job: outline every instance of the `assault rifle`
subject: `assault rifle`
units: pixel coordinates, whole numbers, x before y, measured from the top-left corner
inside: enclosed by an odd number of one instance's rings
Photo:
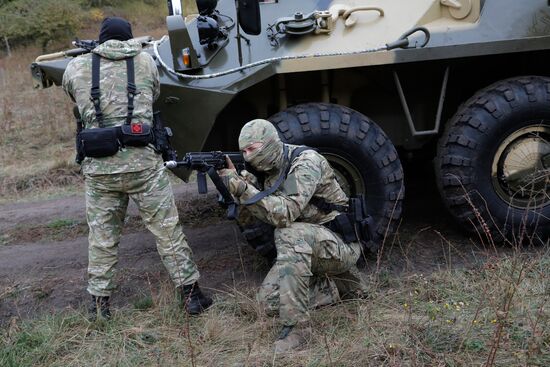
[[[38,57],[35,61],[35,63],[52,60],[60,58],[69,57],[74,57],[85,54],[89,53],[100,44],[97,40],[81,40],[77,38],[72,43],[75,48],[68,50],[42,55]],[[137,42],[141,43],[142,47],[148,44],[154,39],[150,36],[142,36],[134,38]]]
[[[237,205],[234,200],[228,189],[216,171],[227,167],[226,156],[230,158],[238,172],[247,168],[243,157],[240,152],[228,152],[214,151],[212,152],[193,152],[187,153],[181,161],[168,161],[164,163],[167,168],[185,167],[185,168],[197,171],[197,178],[198,192],[205,195],[208,191],[206,177],[206,173],[210,177],[221,197],[221,202],[228,207],[227,219],[235,219],[237,215]]]
[[[77,48],[78,48],[89,51],[90,52],[94,49],[99,45],[99,41],[95,40],[81,40],[77,38],[71,43]]]
[[[83,50],[90,52],[98,46],[99,46],[99,41],[97,40],[83,40],[76,38],[72,43],[75,48]],[[135,37],[134,40],[138,42],[143,46],[151,42],[154,39],[150,36],[142,36],[138,37]]]

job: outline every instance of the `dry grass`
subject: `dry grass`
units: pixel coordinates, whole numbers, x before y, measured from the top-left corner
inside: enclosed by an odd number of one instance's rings
[[[126,366],[145,365],[172,366],[492,366],[550,366],[550,314],[548,310],[550,295],[550,250],[513,248],[508,251],[476,248],[468,255],[454,242],[439,235],[431,246],[441,245],[440,259],[419,259],[417,237],[418,233],[403,233],[385,246],[384,253],[369,272],[370,298],[340,304],[312,312],[312,338],[302,350],[283,356],[273,355],[272,344],[279,330],[276,319],[265,317],[254,298],[254,290],[242,285],[230,290],[218,290],[215,306],[203,316],[187,319],[178,308],[169,282],[149,286],[132,307],[115,310],[114,319],[108,323],[88,323],[83,308],[38,316],[35,320],[21,321],[16,319],[0,333],[0,366],[88,366],[107,365]],[[29,66],[41,49],[32,47],[15,51],[12,57],[0,61],[0,202],[13,201],[68,189],[81,190],[81,183],[74,159],[73,143],[74,125],[69,98],[57,87],[44,91],[32,89]],[[165,33],[160,12],[153,18],[147,7],[133,7],[116,11],[107,9],[105,15],[121,15],[131,17],[135,35],[150,34],[157,37]],[[46,226],[45,236],[67,235],[66,229],[85,231],[85,224],[59,221]],[[214,209],[179,203],[185,217],[203,218],[220,215]],[[93,38],[98,27],[96,23],[81,33],[80,38]],[[423,261],[438,264],[427,271],[417,269]],[[1,293],[0,299],[12,295]]]
[[[140,365],[183,366],[474,366],[547,366],[550,362],[550,315],[548,311],[550,252],[546,251],[528,255],[517,252],[491,260],[480,266],[462,270],[447,269],[427,275],[411,273],[405,276],[388,275],[385,282],[378,282],[379,274],[372,273],[369,282],[372,286],[369,299],[352,301],[313,311],[311,323],[313,334],[309,343],[300,350],[286,355],[273,355],[272,344],[279,330],[276,319],[265,317],[254,298],[254,291],[243,286],[227,290],[218,290],[215,306],[202,317],[186,318],[178,308],[169,282],[150,287],[132,307],[116,310],[112,321],[108,323],[88,323],[83,310],[72,310],[26,322],[13,322],[9,328],[0,334],[0,366],[32,366]],[[497,347],[497,332],[500,336]]]
[[[50,171],[62,167],[67,167],[73,159],[73,138],[74,124],[68,99],[59,88],[53,88],[47,92],[33,89],[29,69],[29,65],[40,52],[37,48],[28,48],[23,50],[19,50],[12,57],[1,60],[0,99],[2,108],[0,114],[0,128],[3,132],[0,136],[0,197],[4,198],[8,195],[17,195],[19,191],[24,191],[25,184],[22,179],[30,181],[34,178],[46,175]],[[45,183],[38,187],[31,184],[33,190],[42,188]]]

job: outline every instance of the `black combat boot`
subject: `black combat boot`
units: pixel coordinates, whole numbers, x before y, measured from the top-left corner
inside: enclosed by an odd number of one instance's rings
[[[211,306],[213,302],[211,298],[202,294],[202,293],[197,282],[190,285],[186,285],[179,287],[180,294],[182,305],[185,309],[188,314],[193,315],[198,315]]]
[[[98,307],[99,309],[99,313],[100,317],[106,320],[111,319],[111,313],[109,307],[110,307],[109,300],[109,296],[93,296],[92,294],[91,302],[88,310],[89,314],[89,320],[94,321],[98,318]]]

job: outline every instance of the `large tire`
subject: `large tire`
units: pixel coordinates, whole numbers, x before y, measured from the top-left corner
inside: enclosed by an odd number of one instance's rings
[[[436,172],[441,195],[450,212],[464,227],[479,234],[484,241],[495,243],[505,241],[512,243],[526,242],[547,243],[550,230],[550,198],[549,194],[550,158],[550,78],[529,76],[509,79],[498,82],[478,92],[462,106],[451,120],[440,140],[436,165]]]
[[[348,195],[364,194],[366,198],[369,214],[373,216],[374,237],[369,246],[369,250],[376,251],[384,239],[396,230],[397,221],[401,216],[404,193],[403,170],[395,147],[379,126],[362,114],[349,108],[332,104],[310,103],[294,106],[274,115],[268,119],[275,125],[284,141],[291,144],[304,145],[317,148],[328,160],[335,170],[339,183]]]

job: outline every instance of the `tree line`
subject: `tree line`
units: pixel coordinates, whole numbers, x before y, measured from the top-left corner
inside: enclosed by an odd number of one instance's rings
[[[90,18],[90,10],[94,8],[117,7],[131,0],[4,0],[0,0],[0,41],[4,43],[7,51],[10,47],[34,43],[38,43],[44,50],[51,40],[72,38],[81,29],[85,21]],[[156,0],[142,0],[142,2],[151,4]]]

